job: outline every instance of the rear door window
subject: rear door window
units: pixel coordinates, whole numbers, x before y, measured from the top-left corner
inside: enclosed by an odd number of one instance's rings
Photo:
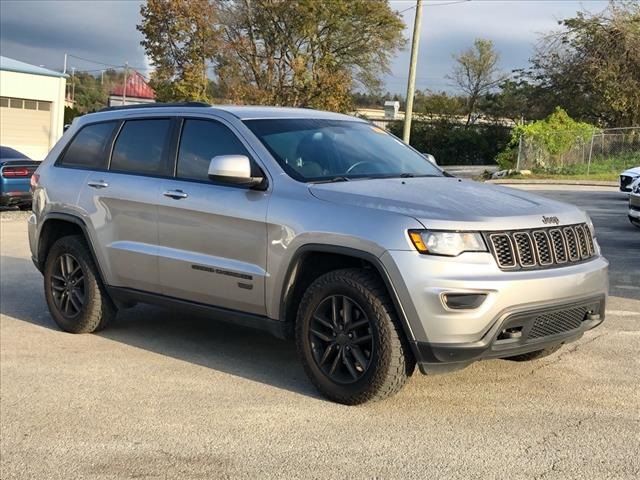
[[[78,167],[94,169],[106,169],[110,145],[110,141],[114,130],[118,122],[113,121],[88,125],[82,128],[71,141],[58,164],[65,166]]]
[[[148,119],[144,120],[131,120],[125,122],[115,142],[109,170],[141,174],[162,176],[171,174],[171,169],[169,165],[167,152],[171,126],[171,119]]]
[[[241,142],[231,130],[220,122],[207,120],[185,119],[180,139],[177,167],[177,177],[184,179],[208,181],[208,169],[212,158],[221,155],[243,155],[249,157],[249,153]]]

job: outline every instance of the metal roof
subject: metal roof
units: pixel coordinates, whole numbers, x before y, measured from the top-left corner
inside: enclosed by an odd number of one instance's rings
[[[6,57],[0,55],[0,70],[36,75],[56,77],[67,77],[66,74],[30,64]]]
[[[150,99],[155,99],[155,92],[148,84],[143,76],[136,71],[131,71],[126,82],[126,93],[123,84],[116,85],[111,91],[109,95],[118,96],[122,96],[124,92],[126,97]]]

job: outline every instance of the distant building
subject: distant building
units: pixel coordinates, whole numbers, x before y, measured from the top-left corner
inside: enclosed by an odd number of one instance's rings
[[[65,74],[5,57],[0,56],[0,145],[12,147],[35,160],[42,160],[62,135],[63,131],[66,78]]]
[[[400,101],[385,101],[384,106],[384,118],[388,120],[396,120],[398,116],[400,105]]]
[[[155,92],[148,84],[144,77],[136,71],[130,71],[127,76],[126,85],[121,84],[114,87],[109,94],[108,101],[108,106],[115,106],[130,105],[146,103],[155,103]]]

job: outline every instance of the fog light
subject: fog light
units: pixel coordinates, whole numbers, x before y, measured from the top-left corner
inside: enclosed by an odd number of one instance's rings
[[[483,303],[487,296],[487,294],[465,293],[448,293],[443,295],[443,299],[446,306],[451,309],[460,310],[474,309],[479,307]]]

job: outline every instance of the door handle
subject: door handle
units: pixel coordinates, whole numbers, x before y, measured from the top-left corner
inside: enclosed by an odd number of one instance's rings
[[[163,193],[164,196],[178,200],[183,199],[188,197],[188,194],[185,193],[181,190],[168,190]]]
[[[108,183],[102,180],[98,180],[100,181],[89,181],[88,184],[89,187],[100,189],[108,187],[109,185]]]

